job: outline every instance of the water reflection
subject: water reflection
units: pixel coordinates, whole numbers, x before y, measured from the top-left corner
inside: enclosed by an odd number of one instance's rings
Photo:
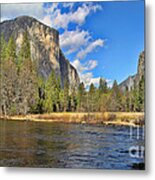
[[[132,169],[135,167],[141,167],[144,162],[144,158],[134,157],[136,158],[131,157],[129,151],[130,147],[135,146],[144,146],[144,140],[141,138],[138,139],[134,138],[130,138],[130,128],[126,127],[87,125],[77,124],[63,124],[26,122],[6,121],[2,120],[4,121],[0,121],[0,166],[13,166],[36,167],[75,168],[92,168],[115,169]],[[133,132],[137,130],[134,128]],[[140,137],[142,134],[140,130]]]

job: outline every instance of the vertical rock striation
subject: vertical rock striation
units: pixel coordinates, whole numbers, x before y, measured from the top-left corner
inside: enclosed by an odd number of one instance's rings
[[[119,85],[120,89],[123,91],[127,90],[130,91],[139,85],[139,83],[144,75],[145,73],[145,55],[144,51],[140,53],[138,62],[137,73],[135,75],[131,76],[130,76]]]
[[[17,47],[17,53],[18,53],[22,43],[24,33],[27,32],[30,43],[31,52],[31,56],[32,60],[37,62],[38,72],[44,79],[47,79],[50,74],[51,74],[52,70],[54,70],[57,77],[60,76],[61,78],[61,83],[63,87],[65,80],[67,80],[71,89],[71,87],[76,87],[79,85],[80,81],[78,74],[76,70],[69,62],[65,57],[62,52],[59,45],[59,35],[58,31],[45,25],[34,18],[27,16],[16,17],[15,19],[2,22],[0,25],[1,34],[4,34],[4,37],[6,41],[8,41],[11,35],[13,37],[16,43]]]

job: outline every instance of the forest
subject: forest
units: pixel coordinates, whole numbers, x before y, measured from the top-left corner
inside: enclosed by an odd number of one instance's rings
[[[97,87],[92,83],[89,88],[90,89],[86,88],[83,82],[80,83],[78,89],[69,89],[69,85],[67,79],[65,82],[63,88],[61,85],[60,77],[56,77],[55,73],[56,72],[52,71],[49,77],[45,80],[38,74],[37,69],[37,62],[31,59],[30,45],[27,33],[25,33],[21,47],[18,51],[13,37],[10,37],[8,44],[5,40],[3,34],[1,35],[0,56],[0,114],[3,115],[38,114],[56,112],[106,112],[104,111],[113,112],[144,112],[144,93],[145,88],[144,84],[145,82],[144,75],[139,83],[130,92],[127,88],[123,93],[120,89],[118,84],[116,80],[114,80],[112,87],[108,87],[107,83],[104,78],[100,78],[99,86]]]

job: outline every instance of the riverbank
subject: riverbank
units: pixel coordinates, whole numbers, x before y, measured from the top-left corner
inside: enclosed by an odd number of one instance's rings
[[[3,120],[8,120],[25,121],[44,122],[53,122],[72,123],[92,124],[96,124],[115,125],[125,125],[129,126],[144,125],[144,113],[142,112],[103,112],[105,113],[97,112],[86,113],[72,112],[62,112],[60,113],[40,114],[19,115],[15,116],[0,116],[0,119]]]

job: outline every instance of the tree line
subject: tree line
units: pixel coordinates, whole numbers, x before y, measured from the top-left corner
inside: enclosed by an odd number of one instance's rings
[[[138,85],[131,91],[126,90],[125,92],[122,92],[119,87],[116,80],[114,81],[113,86],[109,88],[106,81],[102,78],[100,78],[99,86],[97,88],[92,82],[88,90],[86,89],[83,82],[80,83],[78,89],[72,88],[71,90],[69,87],[68,81],[66,80],[63,88],[61,85],[61,81],[60,77],[56,77],[55,73],[53,70],[46,80],[39,76],[37,70],[37,66],[36,61],[31,60],[30,44],[27,33],[24,33],[23,40],[21,46],[17,53],[17,49],[16,44],[12,36],[10,38],[8,42],[5,41],[4,35],[1,35],[0,58],[0,98],[1,96],[0,105],[0,114],[5,115],[13,115],[33,113],[40,113],[63,112],[93,112],[116,111],[144,111],[144,76],[141,80]]]

